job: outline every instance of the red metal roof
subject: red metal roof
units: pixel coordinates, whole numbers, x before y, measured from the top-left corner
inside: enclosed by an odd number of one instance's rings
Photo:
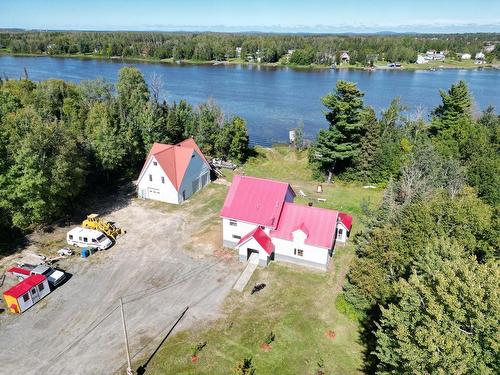
[[[349,231],[351,230],[353,218],[352,216],[342,212],[340,212],[339,215],[339,219]]]
[[[305,244],[329,249],[333,246],[336,229],[338,215],[337,211],[292,203],[285,203],[281,214],[281,218],[279,222],[278,227],[270,232],[269,236],[291,241],[293,240],[293,232],[300,229],[306,234]]]
[[[7,270],[7,272],[12,273],[16,273],[28,276],[30,275],[30,271],[26,269],[18,267],[11,267],[11,268]]]
[[[149,153],[140,175],[142,175],[152,156],[154,156],[158,163],[164,171],[176,189],[179,190],[184,176],[191,160],[194,151],[208,164],[207,160],[193,139],[189,138],[175,145],[171,145],[158,143],[154,143]]]
[[[258,227],[240,239],[236,247],[238,247],[249,240],[249,239],[254,238],[265,251],[270,255],[274,252],[274,245],[270,237],[259,227]]]
[[[46,280],[45,276],[39,274],[35,274],[28,277],[17,284],[3,293],[4,295],[8,295],[13,297],[17,299],[29,291],[32,287],[36,286]]]
[[[277,226],[283,205],[288,193],[292,199],[295,195],[291,186],[287,183],[277,181],[246,176],[234,176],[231,186],[225,200],[224,205],[220,213],[222,217],[239,220],[273,228]]]

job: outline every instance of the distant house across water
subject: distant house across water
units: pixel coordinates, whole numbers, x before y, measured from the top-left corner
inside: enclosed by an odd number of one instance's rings
[[[485,58],[485,54],[482,52],[477,52],[475,56],[475,64],[481,65],[479,64],[484,64],[486,63]]]
[[[428,61],[424,56],[420,55],[418,55],[416,60],[416,64],[424,64],[428,63]]]
[[[350,61],[350,57],[347,51],[343,51],[340,56],[340,59],[341,63],[349,63]]]
[[[443,51],[438,52],[435,50],[428,50],[425,55],[425,59],[429,61],[443,61],[445,58],[445,52]]]

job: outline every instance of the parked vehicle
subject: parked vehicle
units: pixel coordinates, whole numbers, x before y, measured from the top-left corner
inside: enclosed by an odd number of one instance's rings
[[[76,227],[71,230],[67,233],[67,242],[68,244],[80,247],[86,247],[90,246],[103,250],[107,249],[112,246],[113,242],[102,232],[97,230],[84,228],[80,227]]]
[[[31,271],[31,275],[36,274],[42,275],[46,277],[50,285],[55,288],[59,285],[66,279],[66,275],[63,271],[52,268],[45,265],[38,265],[32,270]]]

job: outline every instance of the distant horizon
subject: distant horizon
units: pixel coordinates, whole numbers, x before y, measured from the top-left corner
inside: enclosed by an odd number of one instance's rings
[[[187,0],[180,2],[169,0],[143,0],[139,2],[131,0],[53,0],[49,1],[29,0],[3,0],[0,16],[0,28],[66,31],[70,30],[95,31],[238,32],[292,33],[334,34],[341,33],[430,33],[434,34],[500,32],[500,0],[421,0],[417,2],[410,0],[400,0],[396,5],[386,0],[359,0],[355,2],[347,2],[339,0],[314,0],[307,2],[300,0],[255,0],[251,2],[234,0],[231,4],[224,0]]]
[[[459,34],[500,34],[500,24],[498,25],[480,25],[484,27],[473,31],[469,30],[461,30],[457,24],[457,30],[451,29],[427,29],[417,31],[408,27],[408,29],[396,29],[382,28],[378,29],[368,28],[356,28],[338,27],[339,30],[334,30],[310,28],[282,28],[250,26],[246,27],[200,26],[185,26],[157,28],[145,28],[141,29],[127,28],[47,28],[5,27],[0,26],[0,31],[16,31],[59,32],[137,32],[182,33],[222,33],[245,34],[269,34],[324,35],[406,35]]]

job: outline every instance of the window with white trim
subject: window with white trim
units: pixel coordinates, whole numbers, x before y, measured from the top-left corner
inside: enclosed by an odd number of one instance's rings
[[[235,220],[229,220],[229,225],[232,226],[237,226],[237,221]]]
[[[343,237],[343,229],[339,228],[338,231],[338,237]]]
[[[241,236],[237,235],[234,235],[233,233],[232,238],[235,239],[239,239],[237,240],[241,239]]]
[[[155,161],[153,161],[153,165],[156,166],[157,166],[157,162]]]
[[[303,251],[302,249],[294,248],[294,255],[299,256],[303,257],[301,256],[303,256]]]
[[[162,176],[161,179],[161,181],[164,185],[165,181],[165,177]]]
[[[149,174],[149,181],[152,182],[153,178],[152,179],[152,174]]]

